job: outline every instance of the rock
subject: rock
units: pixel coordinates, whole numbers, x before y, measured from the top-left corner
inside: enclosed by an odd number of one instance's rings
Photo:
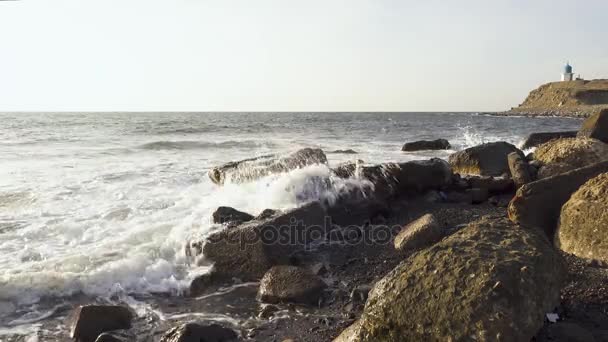
[[[228,223],[237,223],[237,224],[245,222],[252,220],[254,216],[244,212],[239,211],[231,207],[220,206],[212,215],[213,222],[221,224]]]
[[[464,178],[468,183],[471,188],[475,188],[486,189],[491,194],[500,194],[509,193],[514,190],[514,184],[513,180],[508,178],[502,177],[488,177],[472,176],[468,176]]]
[[[111,331],[131,328],[131,323],[133,315],[129,308],[123,306],[105,305],[87,305],[80,306],[73,312],[70,324],[71,328],[70,337],[79,342],[94,342],[100,334]]]
[[[265,209],[256,217],[254,218],[257,220],[265,220],[270,218],[278,214],[279,212],[278,210],[270,209]]]
[[[352,149],[348,149],[342,150],[338,149],[338,150],[331,151],[330,153],[337,154],[357,154],[358,152]]]
[[[279,312],[279,307],[269,304],[262,304],[262,305],[258,314],[259,319],[260,318],[267,319],[272,317],[278,310]]]
[[[604,173],[586,182],[576,191],[561,209],[560,222],[555,238],[555,245],[564,251],[584,258],[595,259],[608,262],[608,173]]]
[[[445,232],[443,228],[432,214],[426,214],[405,226],[398,234],[395,238],[394,245],[397,250],[404,252],[410,252],[430,246],[443,238]]]
[[[225,342],[238,341],[238,335],[234,330],[224,327],[218,324],[209,324],[205,325],[197,323],[186,323],[171,329],[161,338],[160,342]]]
[[[457,203],[472,204],[473,202],[473,193],[469,191],[459,192],[461,191],[453,191],[451,192],[447,192],[446,195],[445,201],[449,203]]]
[[[561,174],[568,172],[574,169],[573,167],[567,164],[561,163],[553,163],[544,165],[539,168],[537,174],[537,179],[543,179]]]
[[[526,156],[513,145],[505,142],[494,142],[480,145],[463,150],[450,155],[449,162],[455,172],[462,174],[467,174],[487,176],[500,176],[509,172],[509,168],[507,160],[507,155],[514,152],[521,155],[522,159]]]
[[[471,197],[471,203],[474,204],[479,204],[484,202],[488,200],[489,196],[489,194],[488,189],[484,188],[471,188],[473,189],[468,189],[466,192],[470,193]]]
[[[219,278],[227,278],[236,277],[243,280],[256,280],[263,276],[266,271],[274,265],[287,264],[291,255],[302,250],[309,244],[317,239],[325,237],[325,209],[317,202],[312,202],[301,207],[278,214],[270,218],[262,220],[252,220],[234,228],[224,230],[210,235],[203,247],[203,254],[206,260],[214,262],[214,275]]]
[[[599,111],[584,121],[581,128],[578,133],[578,137],[584,137],[596,139],[605,143],[608,143],[608,107]]]
[[[318,277],[310,272],[306,269],[294,266],[284,266],[274,266],[264,275],[260,282],[260,286],[258,292],[258,299],[263,302],[272,304],[285,302],[309,304],[316,304],[322,294],[323,289],[326,287],[325,283]]]
[[[545,165],[556,164],[558,163],[567,165],[571,170],[608,160],[608,145],[598,140],[586,138],[564,138],[566,139],[553,140],[538,147],[535,153],[535,158]],[[545,175],[547,171],[538,171]],[[561,165],[559,169],[564,169]]]
[[[450,143],[445,139],[439,139],[430,141],[423,140],[412,142],[407,143],[402,146],[402,151],[410,151],[433,150],[445,150],[451,148]]]
[[[528,164],[526,160],[522,158],[518,153],[510,153],[508,156],[508,161],[511,177],[513,180],[516,189],[532,181],[532,177],[531,177]]]
[[[522,145],[521,149],[529,149],[535,147],[552,140],[564,138],[573,138],[577,136],[577,131],[563,131],[561,132],[547,132],[533,133],[528,136]]]
[[[210,178],[215,184],[222,185],[227,180],[236,183],[241,183],[250,181],[275,173],[285,172],[310,165],[319,164],[326,164],[327,160],[326,156],[321,149],[304,148],[286,156],[268,155],[228,163],[213,169],[208,173]]]
[[[350,294],[350,300],[354,302],[364,302],[367,300],[370,290],[371,292],[372,286],[368,285],[360,285],[353,288],[353,289]]]
[[[560,257],[540,231],[518,228],[503,218],[484,218],[473,223],[438,243],[407,258],[373,287],[360,319],[340,335],[335,341],[463,341],[467,340],[486,341],[529,341],[543,325],[545,313],[551,310],[559,304],[561,287],[566,273]]]
[[[123,330],[118,331],[106,332],[98,336],[95,342],[130,342],[136,340],[136,336],[131,332]]]
[[[342,163],[335,167],[331,169],[332,174],[339,178],[343,178],[345,179],[355,177],[357,173],[357,169],[364,164],[364,160],[359,160],[355,161],[351,161]]]
[[[331,223],[337,225],[344,227],[355,225],[361,226],[360,225],[373,222],[379,217],[388,217],[390,213],[389,207],[385,201],[379,200],[374,197],[368,198],[363,198],[356,196],[343,196],[331,205],[326,205],[327,214],[331,219]]]
[[[575,323],[565,322],[558,322],[548,326],[545,333],[548,340],[558,342],[595,342],[596,340],[590,332],[579,325]]]
[[[572,194],[582,185],[590,179],[595,177],[600,174],[608,171],[608,162],[603,162],[586,167],[574,170],[566,173],[529,183],[521,187],[509,204],[508,211],[509,218],[514,222],[524,226],[541,228],[552,239],[555,231],[562,206],[566,203]]]
[[[389,163],[371,166],[361,166],[359,178],[370,183],[367,196],[373,196],[378,199],[384,200],[396,197],[405,193],[421,193],[428,190],[439,189],[449,184],[452,179],[452,172],[448,163],[438,158],[428,160],[414,161],[402,163]]]

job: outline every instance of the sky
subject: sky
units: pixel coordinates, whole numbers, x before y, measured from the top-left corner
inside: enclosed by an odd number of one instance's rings
[[[530,90],[543,83],[559,80],[564,62],[568,60],[585,79],[608,78],[608,52],[606,19],[608,4],[607,0],[400,0],[19,0],[0,2],[0,111],[485,111],[506,110],[521,103]]]

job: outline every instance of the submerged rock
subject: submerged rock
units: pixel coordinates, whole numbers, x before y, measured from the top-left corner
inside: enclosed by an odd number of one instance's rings
[[[340,150],[335,150],[330,152],[330,153],[337,154],[357,154],[358,152],[352,149],[348,149],[342,150],[338,149]]]
[[[407,143],[402,146],[402,151],[410,151],[433,150],[445,150],[451,147],[450,143],[445,139],[431,140],[433,141],[424,140],[412,142]]]
[[[466,340],[489,341],[529,341],[543,325],[545,313],[551,311],[559,302],[560,289],[565,277],[565,271],[559,255],[541,233],[535,230],[517,228],[506,219],[484,218],[471,224],[435,245],[420,252],[407,259],[376,284],[370,293],[361,318],[334,341],[462,341]]]
[[[272,304],[284,302],[311,304],[316,304],[321,296],[323,290],[326,286],[324,282],[317,276],[306,269],[294,266],[274,266],[261,278],[258,294],[258,299],[263,302]]]
[[[608,143],[608,109],[602,109],[584,121],[581,128],[578,133],[578,137],[584,137],[596,139],[605,143]]]
[[[546,165],[556,163],[560,163],[568,165],[573,169],[589,165],[603,161],[608,160],[608,145],[598,140],[586,138],[566,138],[564,139],[554,140],[539,146],[535,152],[535,159]]]
[[[218,324],[207,324],[205,325],[197,323],[187,323],[171,329],[161,338],[160,342],[227,342],[238,341],[238,335],[234,330],[222,326]]]
[[[234,277],[246,280],[258,280],[271,266],[287,263],[292,254],[305,248],[316,239],[324,237],[325,229],[325,209],[317,202],[313,202],[300,207],[284,212],[263,220],[253,220],[231,229],[226,229],[209,236],[203,247],[203,256],[214,263],[214,273],[216,277]]]
[[[228,223],[235,223],[237,224],[249,221],[255,218],[254,216],[244,212],[242,212],[231,207],[221,206],[223,207],[218,207],[218,209],[212,214],[213,222],[221,224]]]
[[[395,238],[394,245],[397,250],[404,252],[410,252],[430,246],[443,238],[445,231],[441,225],[432,214],[426,214],[405,226],[398,234]]]
[[[571,171],[566,173],[529,183],[521,187],[509,204],[508,211],[509,218],[514,222],[523,226],[540,228],[552,239],[556,228],[562,206],[567,202],[572,194],[582,185],[590,179],[595,177],[600,174],[608,171],[608,161]]]
[[[319,164],[327,164],[327,157],[321,149],[304,148],[286,156],[268,155],[228,163],[213,169],[209,172],[210,179],[215,183],[221,185],[227,180],[236,183],[241,183],[251,181],[275,173],[285,172],[310,165]]]
[[[465,149],[450,155],[449,162],[455,172],[462,174],[467,174],[487,176],[499,176],[509,173],[509,168],[507,158],[509,154],[514,152],[520,154],[522,158],[526,158],[523,152],[518,149],[513,145],[505,142],[492,142]]]
[[[594,259],[608,262],[608,173],[604,173],[586,182],[576,191],[561,209],[560,222],[555,238],[555,245],[566,252],[585,258]]]
[[[100,334],[111,331],[131,328],[131,322],[133,318],[133,314],[129,308],[121,306],[109,305],[87,305],[80,306],[73,312],[70,324],[71,329],[70,336],[77,341],[82,342],[94,342]]]
[[[573,138],[577,136],[577,131],[563,131],[561,132],[547,132],[533,133],[528,136],[522,145],[521,149],[529,149],[535,147],[552,140],[564,138]]]

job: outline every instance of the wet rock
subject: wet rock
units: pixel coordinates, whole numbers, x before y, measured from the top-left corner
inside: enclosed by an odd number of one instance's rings
[[[210,178],[215,184],[222,185],[227,180],[236,183],[241,183],[251,181],[275,173],[285,172],[310,165],[319,164],[327,164],[327,157],[321,149],[304,148],[286,156],[268,155],[228,163],[213,169],[208,173]]]
[[[87,305],[80,306],[73,312],[70,324],[71,328],[70,337],[79,342],[94,342],[100,334],[111,331],[131,328],[131,323],[133,315],[129,308],[121,306],[109,305]]]
[[[170,330],[161,338],[160,342],[227,342],[238,341],[238,335],[234,330],[224,327],[218,324],[211,324],[188,323],[175,327]]]
[[[545,165],[539,171],[543,176],[547,176],[547,170],[542,170],[552,164],[563,164],[558,168],[552,170],[553,173],[558,170],[567,171],[586,166],[603,161],[608,160],[608,145],[598,140],[586,138],[569,138],[565,139],[553,140],[538,147],[535,153],[535,158]]]
[[[590,332],[579,325],[575,323],[565,322],[558,322],[548,326],[545,333],[548,340],[558,342],[595,342],[596,340],[591,332]]]
[[[265,274],[260,282],[258,294],[258,299],[263,302],[268,303],[278,303],[285,302],[311,304],[317,303],[326,285],[321,279],[304,268],[293,266],[282,265],[273,267]]]
[[[244,212],[239,211],[231,207],[220,206],[212,215],[213,222],[221,224],[228,223],[233,223],[238,224],[252,220],[254,216]]]
[[[136,336],[131,332],[123,330],[115,331],[103,333],[96,338],[95,342],[129,342],[136,341]]]
[[[484,188],[471,188],[473,189],[469,189],[465,192],[470,193],[471,201],[472,204],[479,204],[487,201],[489,197],[489,193],[488,189]]]
[[[350,300],[354,302],[364,302],[367,300],[370,290],[371,292],[372,286],[368,285],[360,285],[353,288],[353,289],[350,294]]]
[[[257,220],[265,220],[270,218],[278,214],[279,212],[278,210],[270,209],[265,209],[256,217],[254,218]]]
[[[471,224],[435,245],[416,254],[405,260],[375,285],[371,291],[361,318],[338,337],[335,341],[462,341],[466,340],[489,341],[499,340],[516,341],[529,341],[543,325],[545,314],[559,304],[560,289],[565,278],[565,270],[559,255],[552,247],[541,232],[535,230],[519,229],[505,219],[485,218]]]
[[[407,143],[402,146],[402,151],[410,151],[433,150],[445,150],[451,148],[450,143],[445,139],[439,139],[430,141],[426,140],[423,140],[412,142]]]
[[[258,314],[258,317],[261,318],[267,319],[272,317],[279,309],[277,306],[270,304],[263,304]]]
[[[364,160],[359,160],[355,161],[350,161],[342,163],[335,167],[331,169],[332,174],[337,177],[345,179],[355,177],[357,174],[357,170],[360,166],[364,164]]]
[[[388,217],[390,214],[390,210],[386,201],[378,200],[376,197],[368,198],[357,196],[353,196],[351,194],[339,198],[336,202],[326,205],[327,214],[333,224],[345,227],[352,225],[361,225],[367,223],[375,222],[380,217]]]
[[[584,121],[581,128],[578,133],[578,137],[584,137],[596,139],[605,143],[608,143],[608,109],[602,109]]]
[[[360,168],[360,178],[370,184],[367,195],[383,200],[393,198],[406,193],[421,193],[428,190],[435,189],[439,189],[451,183],[452,177],[452,172],[448,163],[438,158],[428,160],[414,161],[402,163],[389,163],[371,166],[364,166]]]
[[[572,194],[582,185],[590,179],[595,177],[600,174],[608,171],[608,162],[603,162],[586,167],[574,170],[566,173],[529,183],[521,187],[509,204],[508,211],[509,218],[514,222],[523,226],[541,228],[552,239],[555,231],[562,206],[566,203]]]
[[[203,254],[207,261],[214,262],[214,274],[218,277],[236,277],[243,280],[256,280],[263,276],[266,271],[275,265],[288,263],[290,256],[295,253],[302,250],[309,244],[317,239],[324,237],[325,223],[325,210],[317,201],[298,208],[284,212],[265,220],[253,220],[231,229],[227,229],[210,235],[203,247]]]
[[[337,154],[357,154],[358,152],[352,149],[346,149],[342,150],[338,149],[338,150],[331,151],[330,153]]]
[[[532,181],[532,179],[527,161],[521,157],[518,153],[510,153],[508,156],[508,160],[511,177],[515,185],[516,189]]]
[[[487,176],[500,176],[509,172],[509,168],[507,160],[507,155],[514,152],[519,154],[524,159],[525,155],[513,145],[505,142],[492,142],[465,149],[450,155],[449,162],[455,172],[462,174],[467,174]]]
[[[533,133],[528,136],[524,142],[521,148],[524,149],[529,149],[535,147],[552,140],[564,138],[571,138],[576,137],[578,131],[564,131],[560,132],[547,132]]]
[[[454,191],[450,192],[446,193],[445,201],[449,203],[457,203],[472,204],[473,202],[473,194],[469,191],[470,192],[464,191]]]
[[[555,245],[564,251],[584,258],[595,259],[608,262],[608,173],[604,173],[586,182],[576,191],[561,209],[560,222],[555,238]]]
[[[410,252],[430,246],[439,241],[443,238],[445,232],[442,226],[432,214],[426,214],[405,226],[398,234],[395,238],[394,245],[397,250],[404,252]]]

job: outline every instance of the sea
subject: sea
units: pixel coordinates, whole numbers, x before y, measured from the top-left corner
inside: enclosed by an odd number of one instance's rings
[[[193,277],[208,271],[209,266],[201,266],[185,253],[185,245],[223,227],[211,222],[211,215],[218,206],[230,206],[255,215],[267,208],[287,209],[329,194],[322,192],[309,192],[304,200],[299,192],[310,177],[329,174],[328,166],[313,166],[280,174],[274,174],[249,183],[216,185],[206,175],[210,169],[223,163],[262,155],[288,153],[304,147],[318,147],[326,152],[330,167],[346,161],[360,160],[370,164],[394,161],[407,161],[434,157],[447,158],[450,153],[485,142],[505,141],[518,145],[531,132],[574,130],[582,123],[576,119],[551,117],[538,118],[493,116],[476,113],[118,113],[0,113],[0,338],[18,333],[33,334],[53,315],[58,303],[69,305],[74,296],[83,295],[89,298],[148,298],[158,295],[179,297],[185,294]],[[446,151],[400,152],[404,142],[439,138],[448,139],[453,147]],[[334,151],[353,149],[357,154]]]

